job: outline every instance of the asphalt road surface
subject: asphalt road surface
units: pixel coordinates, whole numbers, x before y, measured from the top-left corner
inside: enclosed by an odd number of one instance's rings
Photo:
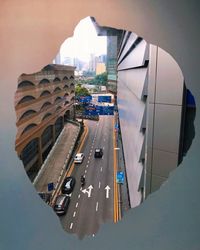
[[[76,178],[76,184],[73,192],[71,196],[71,201],[66,215],[60,217],[61,223],[65,230],[70,233],[77,234],[80,239],[86,236],[95,236],[99,229],[102,223],[109,221],[113,221],[113,206],[114,197],[113,183],[114,179],[113,156],[113,116],[101,116],[99,121],[86,121],[89,131],[83,147],[81,151],[85,154],[84,161],[80,164],[76,164],[71,175]],[[103,158],[94,158],[94,150],[99,147],[103,148]],[[86,182],[84,187],[82,189],[81,186],[80,179],[81,175],[85,175]]]

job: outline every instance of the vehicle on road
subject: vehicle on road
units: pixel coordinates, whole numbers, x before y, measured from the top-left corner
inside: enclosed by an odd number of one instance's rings
[[[76,182],[74,177],[70,176],[71,177],[66,177],[63,182],[61,189],[62,193],[65,194],[70,194],[73,190],[75,185],[75,181]]]
[[[97,158],[102,158],[103,154],[103,149],[101,148],[96,148],[95,150],[94,157]]]
[[[82,174],[81,176],[81,186],[83,187],[85,184],[85,178]]]
[[[82,153],[77,153],[74,159],[74,163],[82,163],[84,158],[84,154]]]
[[[65,195],[61,195],[57,196],[57,197],[53,208],[57,215],[62,215],[66,214],[70,201],[70,197]]]

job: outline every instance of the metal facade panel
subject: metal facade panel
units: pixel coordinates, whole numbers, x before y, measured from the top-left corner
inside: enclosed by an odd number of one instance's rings
[[[156,149],[165,150],[163,151],[173,152],[178,154],[179,150],[179,145],[180,129],[181,119],[182,107],[180,106],[168,105],[156,104],[155,107],[155,115],[153,136],[153,147]]]
[[[130,48],[137,38],[138,36],[134,33],[132,33],[129,38],[126,44],[125,45],[125,46],[121,54],[119,59],[118,60],[119,63],[120,61],[124,56]],[[123,43],[123,45],[125,40],[126,38],[125,36]]]
[[[118,70],[126,69],[128,68],[139,67],[143,65],[145,52],[146,51],[146,47],[148,46],[145,40],[142,40],[130,53],[119,65],[118,68]]]
[[[165,151],[159,150],[154,149],[153,152],[153,165],[152,174],[155,175],[161,176],[167,178],[169,177],[170,172],[175,168],[173,167],[178,165],[178,155],[177,153],[173,153]]]
[[[129,90],[136,95],[138,99],[141,99],[143,91],[145,81],[147,73],[147,68],[139,68],[135,69],[132,69],[124,71],[120,71],[118,72],[118,76],[119,80],[121,79]]]
[[[181,70],[178,65],[172,57],[172,56],[160,48],[158,48],[158,53],[157,70],[156,91],[156,103],[168,104],[173,105],[182,105],[183,87],[183,83],[184,81],[183,76]]]

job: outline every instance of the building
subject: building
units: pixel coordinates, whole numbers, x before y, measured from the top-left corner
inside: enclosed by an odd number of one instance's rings
[[[98,62],[96,65],[96,75],[102,74],[102,73],[106,72],[106,67],[105,63]]]
[[[91,20],[99,36],[106,36],[107,38],[107,52],[106,61],[107,81],[107,87],[108,91],[109,91],[116,94],[117,90],[117,58],[119,54],[119,51],[122,40],[125,33],[125,31],[109,27],[99,26],[95,19],[91,17]]]
[[[23,74],[19,77],[17,90],[15,96],[15,107],[17,119],[16,123],[17,127],[16,144],[16,150],[18,155],[23,162],[26,171],[30,179],[33,180],[43,163],[59,135],[63,128],[65,122],[69,119],[73,119],[73,105],[75,93],[74,78],[74,72],[75,68],[70,66],[54,65],[52,64],[45,67],[39,72],[31,74]]]
[[[161,185],[169,176],[170,172],[178,166],[182,155],[182,130],[184,122],[183,109],[185,105],[184,100],[185,91],[183,75],[178,65],[170,55],[159,47],[148,44],[145,40],[133,33],[126,32],[123,38],[118,58],[118,86],[117,98],[123,145],[125,159],[131,206],[136,207],[149,194],[159,189]]]

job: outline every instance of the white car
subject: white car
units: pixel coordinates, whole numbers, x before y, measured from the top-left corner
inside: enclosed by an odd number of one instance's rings
[[[82,162],[84,158],[84,154],[82,153],[77,153],[74,159],[74,163],[82,163]]]

